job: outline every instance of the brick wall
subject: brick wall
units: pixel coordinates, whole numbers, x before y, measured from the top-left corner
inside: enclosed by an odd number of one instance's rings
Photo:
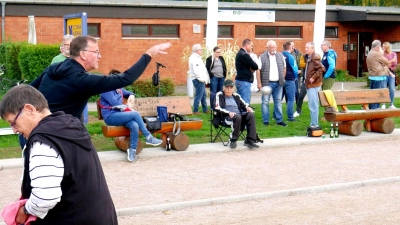
[[[156,69],[155,61],[161,62],[169,68],[160,70],[161,78],[172,78],[176,84],[186,84],[186,79],[187,63],[182,65],[180,61],[182,50],[187,46],[191,47],[195,43],[203,43],[203,26],[207,22],[204,20],[169,20],[147,19],[111,19],[89,18],[88,23],[101,23],[101,37],[99,44],[102,57],[99,64],[99,71],[106,73],[111,69],[115,69],[124,70],[137,61],[138,59],[147,49],[156,44],[164,42],[169,42],[173,45],[168,51],[168,55],[159,55],[154,58],[144,73],[141,79],[151,78]],[[353,24],[352,23],[342,24],[335,22],[327,22],[326,26],[339,26],[339,37],[334,39],[328,39],[332,42],[332,47],[338,54],[337,65],[337,69],[347,69],[347,53],[343,51],[343,44],[347,43],[347,32],[352,31],[359,32],[366,31],[374,32],[376,37],[386,41],[400,41],[400,25],[393,24],[385,28],[379,28],[380,26],[369,26],[363,23]],[[180,39],[122,39],[121,34],[122,29],[120,24],[130,24],[128,23],[159,24],[180,24]],[[37,42],[49,44],[60,43],[63,32],[63,19],[60,17],[35,17],[36,30],[37,34]],[[264,25],[261,23],[234,23],[234,38],[238,40],[237,44],[240,46],[243,39],[248,38],[253,40],[256,54],[259,54],[265,50],[268,39],[255,39],[254,35],[255,31],[255,25]],[[28,34],[28,17],[6,17],[5,22],[5,34],[6,40],[19,41],[23,41],[27,40]],[[313,39],[313,23],[307,22],[275,22],[274,25],[279,26],[303,26],[303,39],[293,39],[298,49],[303,52],[305,44]],[[193,24],[200,24],[202,32],[199,34],[193,34]],[[282,51],[282,44],[288,39],[275,39],[278,46],[278,51]],[[230,39],[226,40],[221,39],[218,43],[228,42],[232,43],[235,41]],[[220,22],[219,25],[232,25],[233,23],[224,22]],[[376,30],[371,27],[378,27]]]

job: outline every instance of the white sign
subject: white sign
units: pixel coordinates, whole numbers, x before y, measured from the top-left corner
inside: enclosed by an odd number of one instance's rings
[[[218,13],[218,21],[235,22],[275,22],[275,11],[257,11],[237,10],[219,10]]]

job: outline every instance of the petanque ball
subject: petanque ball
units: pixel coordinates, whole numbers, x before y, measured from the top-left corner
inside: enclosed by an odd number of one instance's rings
[[[273,89],[269,86],[265,86],[261,88],[261,92],[263,95],[267,95],[271,94],[272,90]]]

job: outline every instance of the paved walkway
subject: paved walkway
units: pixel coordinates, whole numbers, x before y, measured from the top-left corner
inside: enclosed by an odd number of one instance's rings
[[[243,146],[243,142],[238,142],[238,148],[233,151],[219,143],[212,143],[192,145],[184,152],[172,151],[168,152],[161,148],[146,148],[141,152],[139,160],[134,164],[127,162],[125,153],[119,151],[99,152],[100,157],[107,180],[119,217],[120,224],[265,224],[265,220],[270,224],[399,224],[400,220],[398,199],[400,190],[400,153],[398,149],[398,140],[400,136],[400,130],[396,129],[393,133],[389,135],[365,132],[357,137],[342,135],[338,138],[315,138],[299,137],[267,139],[260,149],[250,150]],[[16,199],[19,194],[22,159],[0,160],[0,208]],[[372,204],[370,210],[361,206],[365,204]]]

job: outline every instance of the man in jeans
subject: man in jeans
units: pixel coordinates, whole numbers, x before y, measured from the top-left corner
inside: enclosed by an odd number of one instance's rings
[[[235,64],[237,73],[235,81],[238,94],[241,96],[246,103],[250,104],[251,96],[251,85],[254,79],[253,72],[259,69],[257,64],[252,60],[249,54],[253,48],[253,43],[250,39],[245,39],[242,44],[242,48],[238,52],[236,55],[236,59]]]
[[[298,67],[296,61],[292,55],[291,54],[292,49],[291,46],[291,42],[287,41],[283,46],[284,50],[282,53],[285,59],[286,64],[286,68],[285,83],[283,87],[286,93],[287,101],[286,100],[287,108],[287,113],[288,121],[292,122],[296,121],[293,114],[294,114],[294,105],[295,99],[296,85],[298,74]]]
[[[271,94],[266,95],[262,95],[262,117],[264,125],[269,125],[269,102],[272,93],[274,103],[274,114],[276,118],[277,125],[284,126],[284,127],[288,125],[283,122],[282,113],[282,104],[281,102],[283,86],[285,82],[286,67],[286,63],[283,54],[276,51],[276,42],[271,40],[267,42],[267,51],[260,55],[260,69],[257,73],[258,88],[260,89],[264,86],[269,86],[273,89]]]
[[[308,101],[308,105],[309,107],[311,120],[310,125],[312,127],[319,127],[319,122],[318,118],[319,114],[319,100],[318,93],[321,89],[323,74],[326,70],[324,66],[322,65],[321,61],[321,57],[315,53],[315,46],[313,42],[308,42],[305,47],[305,49],[307,56],[306,67],[304,77],[304,82],[307,89]]]
[[[368,70],[369,75],[368,79],[370,80],[370,89],[376,89],[385,88],[387,87],[387,83],[386,78],[389,74],[388,66],[391,65],[391,62],[383,56],[383,51],[381,47],[381,42],[378,40],[374,40],[371,45],[371,49],[368,54],[366,59]],[[372,109],[376,109],[380,107],[380,103],[375,103],[373,104],[369,104],[369,108]]]

